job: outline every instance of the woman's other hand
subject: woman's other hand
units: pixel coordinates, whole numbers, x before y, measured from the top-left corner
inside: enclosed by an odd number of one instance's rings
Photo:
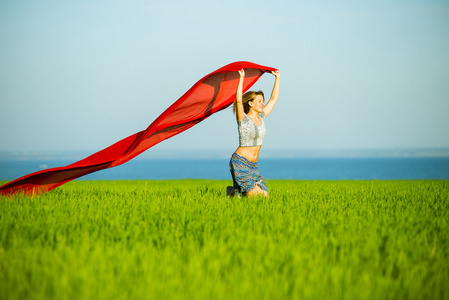
[[[276,71],[272,71],[271,73],[278,78],[280,78],[280,74],[279,70],[274,70]]]

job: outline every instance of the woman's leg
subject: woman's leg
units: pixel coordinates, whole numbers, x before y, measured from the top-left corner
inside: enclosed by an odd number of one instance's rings
[[[256,185],[253,189],[246,193],[247,196],[252,197],[250,196],[255,196],[262,195],[268,197],[268,192],[263,189],[258,186],[260,185]]]
[[[238,191],[242,192],[244,195],[249,196],[261,195],[268,196],[268,190],[262,177],[258,169],[257,162],[255,163],[249,161],[245,158],[238,155],[239,154],[234,153],[231,158],[229,166],[232,177],[233,178],[234,188]]]

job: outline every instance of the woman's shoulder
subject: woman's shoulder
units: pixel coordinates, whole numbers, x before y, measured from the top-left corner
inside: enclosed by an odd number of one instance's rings
[[[246,123],[250,121],[250,117],[246,114],[245,113],[241,121],[238,121],[239,124]]]
[[[265,111],[261,111],[263,112],[259,113],[259,117],[261,118],[265,118],[266,114],[265,115]]]

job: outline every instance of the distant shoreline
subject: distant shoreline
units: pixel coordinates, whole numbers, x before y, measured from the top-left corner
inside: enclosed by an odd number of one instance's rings
[[[268,158],[272,159],[277,158],[281,159],[290,158],[364,158],[389,157],[393,158],[418,157],[449,157],[449,148],[408,148],[386,149],[272,149],[268,148],[262,150],[260,154],[260,159]],[[234,149],[213,149],[209,150],[187,149],[180,150],[164,149],[150,149],[134,159],[143,159],[147,160],[160,159],[220,159],[229,158]],[[97,151],[49,151],[0,151],[0,160],[79,160],[89,156]]]

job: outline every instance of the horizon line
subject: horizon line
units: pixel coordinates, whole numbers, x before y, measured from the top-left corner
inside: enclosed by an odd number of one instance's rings
[[[269,148],[261,150],[260,158],[332,158],[395,157],[449,157],[449,147],[436,147],[408,148],[404,147],[402,148],[339,148],[335,149],[327,148],[318,148],[314,149],[302,148],[287,148],[281,149]],[[27,150],[12,151],[0,150],[0,160],[79,160],[89,156],[96,152],[85,150]],[[182,151],[174,149],[150,149],[135,158],[136,159],[209,159],[229,158],[234,150],[224,149],[183,149]]]

